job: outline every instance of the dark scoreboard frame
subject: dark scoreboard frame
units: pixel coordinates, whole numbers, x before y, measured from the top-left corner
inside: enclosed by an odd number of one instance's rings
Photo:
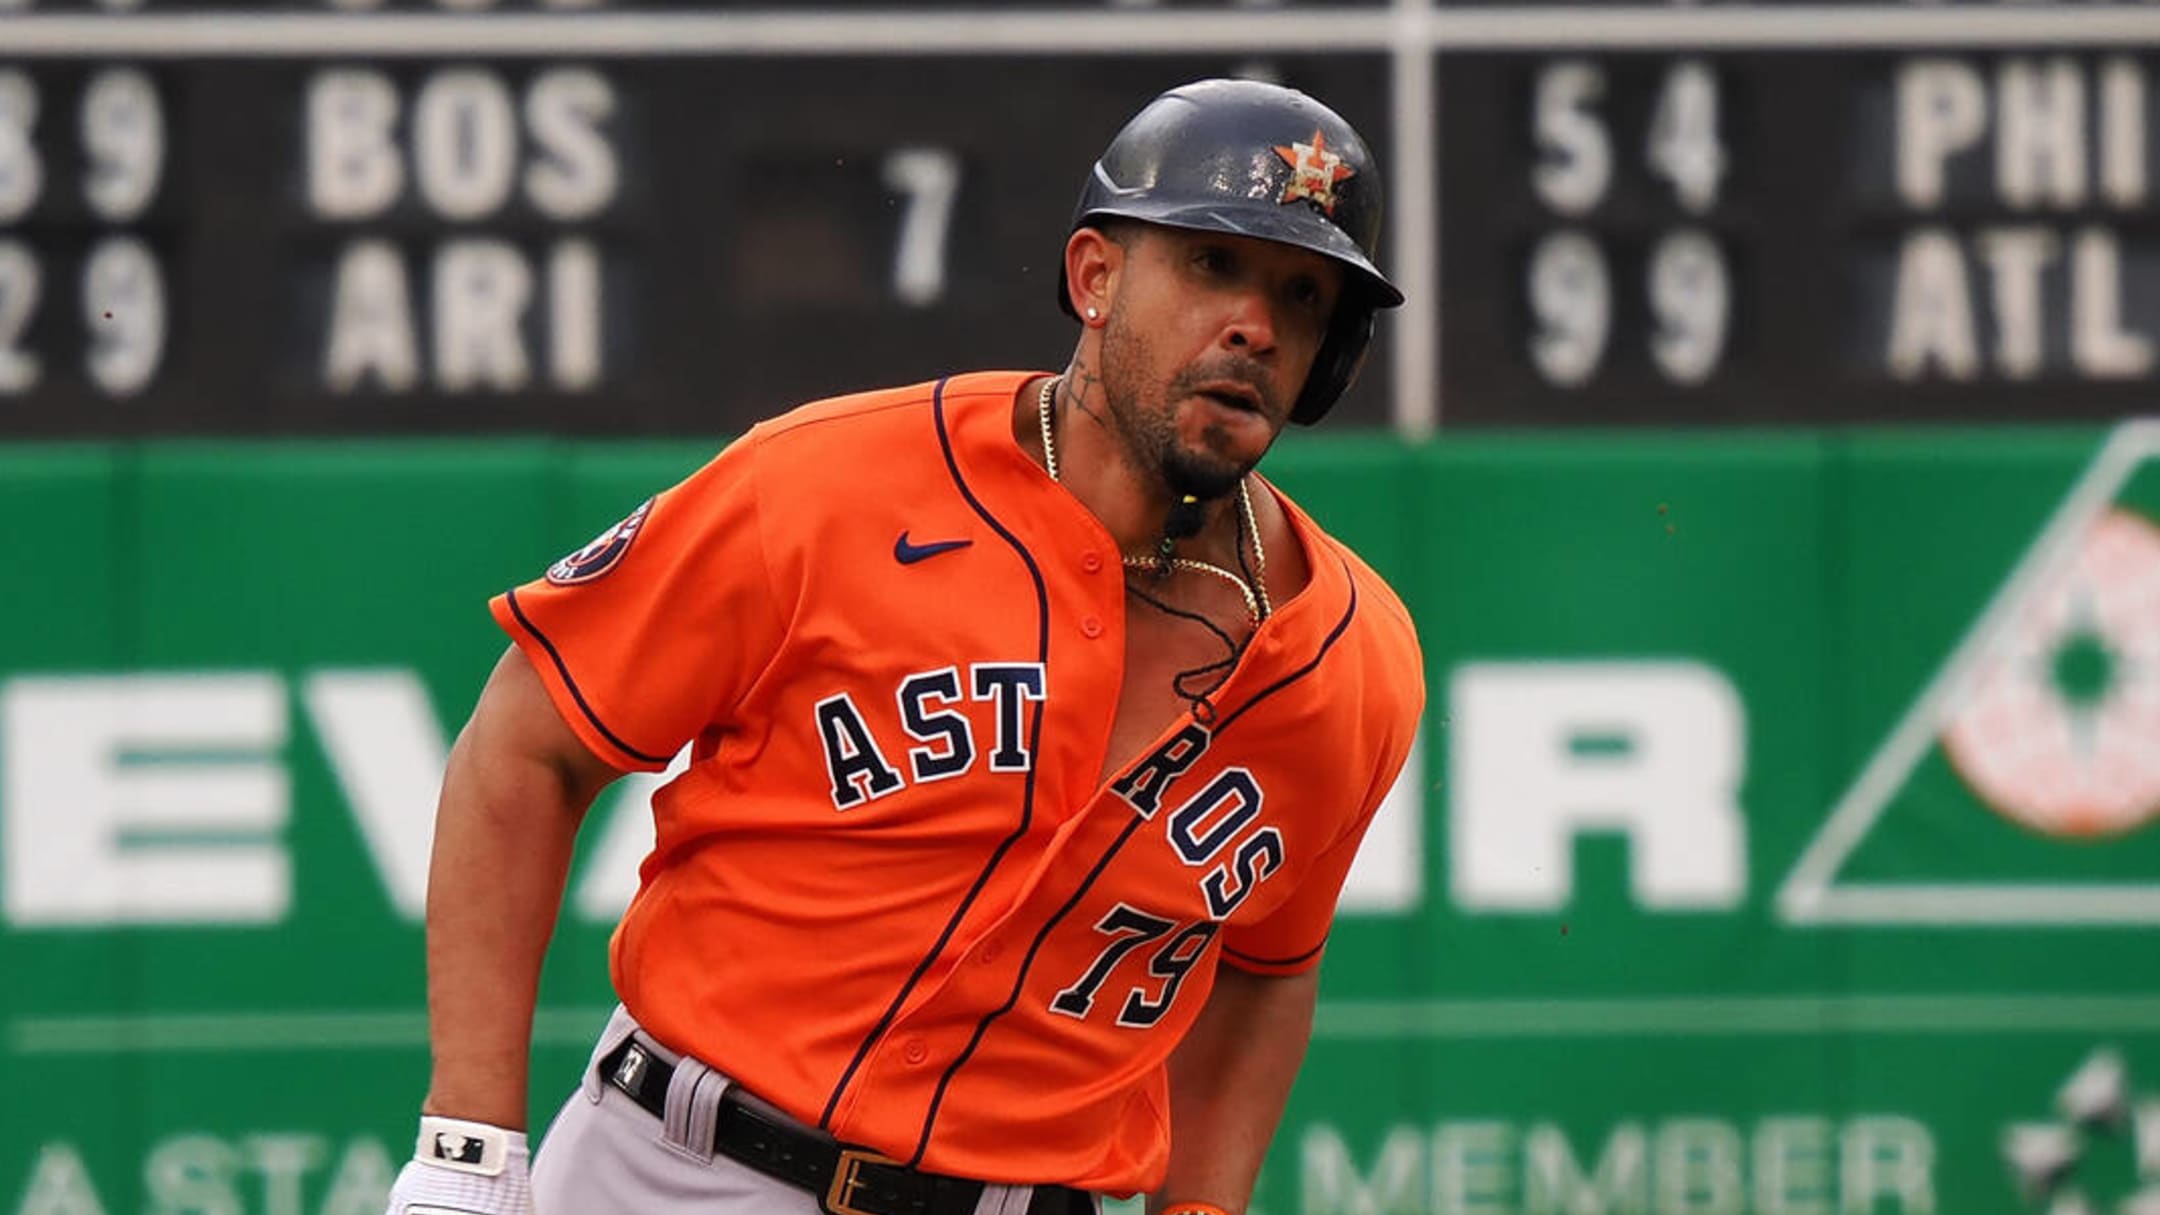
[[[1419,432],[1438,426],[2100,419],[2154,410],[2156,375],[2139,342],[2160,343],[2160,225],[2147,195],[2109,195],[2099,180],[2131,111],[2104,92],[2135,74],[2139,141],[2160,139],[2160,4],[1361,5],[1315,0],[1051,8],[562,4],[508,1],[473,12],[410,0],[237,9],[167,0],[108,10],[89,0],[18,0],[0,13],[0,127],[8,123],[10,73],[37,93],[28,135],[43,179],[35,204],[9,214],[6,131],[0,131],[0,346],[35,360],[35,385],[10,391],[0,364],[0,436],[514,431],[639,435],[733,431],[806,398],[974,368],[1061,364],[1073,332],[1054,304],[1057,253],[1087,161],[1152,92],[1198,75],[1268,74],[1342,109],[1382,154],[1392,212],[1382,262],[1408,293],[1338,420]],[[2012,74],[2076,71],[2085,189],[2036,201],[2004,196],[1994,143]],[[1980,89],[1981,130],[1950,114],[1940,196],[1921,206],[1899,195],[1902,84],[1915,63],[1941,63],[1938,106]],[[93,93],[117,147],[133,148],[116,76],[149,81],[163,142],[156,189],[138,208],[94,205]],[[1689,199],[1649,146],[1677,111],[1681,159],[1715,167],[1710,200]],[[10,251],[35,263],[36,305],[9,332]],[[344,170],[322,171],[337,119],[374,106]],[[511,151],[474,135],[474,114],[508,122]],[[367,122],[382,121],[396,184],[385,184]],[[161,339],[146,380],[132,342]],[[1540,175],[1571,179],[1563,207]],[[1602,169],[1574,162],[1602,139]],[[2132,168],[2160,173],[2159,146]]]

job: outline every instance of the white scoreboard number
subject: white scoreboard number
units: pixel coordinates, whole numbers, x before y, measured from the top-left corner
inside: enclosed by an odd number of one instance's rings
[[[1641,282],[1617,288],[1607,249],[1589,226],[1610,199],[1626,141],[1607,111],[1607,75],[1598,62],[1570,58],[1544,64],[1535,77],[1531,138],[1537,153],[1530,180],[1537,199],[1563,224],[1536,241],[1525,266],[1526,292],[1533,323],[1527,339],[1527,354],[1547,384],[1571,389],[1592,383],[1606,362],[1612,337],[1616,289],[1640,289],[1653,324],[1646,340],[1650,357],[1666,380],[1681,387],[1702,384],[1715,374],[1725,351],[1733,298],[1726,256],[1712,235],[1685,220],[1706,215],[1716,207],[1729,162],[1719,129],[1719,84],[1713,69],[1699,59],[1674,60],[1665,69],[1647,129],[1639,133],[1639,165],[1664,185],[1680,223],[1658,235],[1650,248]]]
[[[933,147],[914,147],[895,150],[883,159],[883,183],[906,200],[895,241],[891,286],[893,296],[910,307],[922,307],[937,303],[945,296],[951,219],[962,178],[959,158],[948,149]]]
[[[139,219],[154,200],[162,182],[166,151],[165,116],[154,84],[145,72],[127,66],[97,69],[82,91],[73,126],[81,151],[80,181],[66,184],[52,179],[36,135],[58,124],[40,124],[42,98],[35,79],[20,69],[0,70],[0,395],[19,396],[38,388],[48,371],[45,359],[27,344],[51,281],[36,245],[6,231],[30,218],[49,191],[73,184],[99,225],[125,226]],[[156,254],[136,233],[101,228],[77,268],[84,376],[100,393],[113,398],[133,397],[149,386],[164,360],[168,332],[165,276]]]

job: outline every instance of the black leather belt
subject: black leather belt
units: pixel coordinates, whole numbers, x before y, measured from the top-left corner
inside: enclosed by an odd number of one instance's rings
[[[732,1084],[724,1092],[716,1112],[713,1151],[817,1196],[829,1215],[973,1215],[984,1188],[984,1182],[915,1170],[874,1152],[845,1146],[828,1134],[806,1125]],[[603,1080],[664,1122],[667,1094],[675,1067],[632,1037],[602,1057],[599,1065]],[[1093,1201],[1086,1192],[1060,1186],[1034,1186],[1026,1215],[1093,1215]]]

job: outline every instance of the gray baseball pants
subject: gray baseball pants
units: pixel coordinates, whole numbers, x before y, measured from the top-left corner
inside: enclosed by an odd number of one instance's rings
[[[618,1007],[595,1049],[580,1081],[549,1127],[533,1162],[534,1209],[538,1215],[821,1215],[820,1201],[809,1193],[711,1151],[713,1126],[721,1096],[732,1081],[694,1059],[686,1060],[642,1033],[624,1009]],[[653,1053],[676,1066],[667,1095],[664,1123],[600,1078],[599,1060],[634,1032]],[[1025,1215],[1032,1187],[987,1184],[974,1215]]]

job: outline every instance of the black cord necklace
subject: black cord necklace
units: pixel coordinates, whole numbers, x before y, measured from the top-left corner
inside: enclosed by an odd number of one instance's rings
[[[1209,725],[1215,717],[1211,696],[1228,678],[1260,624],[1273,613],[1265,585],[1265,551],[1245,480],[1240,478],[1238,512],[1245,526],[1240,529],[1235,549],[1241,576],[1212,563],[1173,555],[1179,537],[1168,524],[1152,556],[1123,555],[1123,566],[1165,580],[1178,568],[1214,575],[1235,584],[1244,596],[1253,632],[1241,643],[1206,615],[1174,606],[1127,580],[1126,591],[1163,614],[1201,624],[1223,644],[1228,654],[1223,659],[1179,672],[1173,679],[1173,692],[1189,702],[1196,721]],[[1052,404],[1059,379],[1046,380],[1038,399],[1038,412],[1046,469],[1054,483],[1061,481],[1052,421]],[[1196,691],[1187,686],[1189,681],[1213,676],[1212,680]],[[1248,565],[1245,543],[1249,536],[1254,560]],[[1197,500],[1188,495],[1183,506],[1196,507]]]

